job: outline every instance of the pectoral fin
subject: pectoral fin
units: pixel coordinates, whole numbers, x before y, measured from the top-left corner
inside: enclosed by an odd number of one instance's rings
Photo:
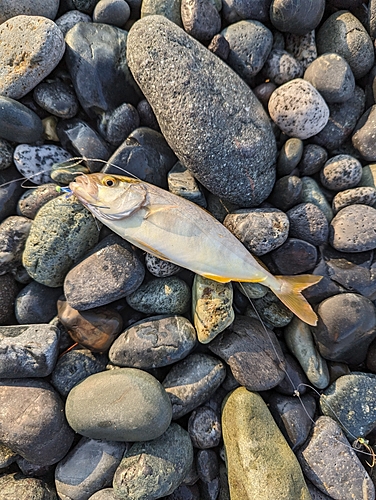
[[[151,216],[159,212],[162,212],[171,209],[175,209],[179,207],[176,205],[165,205],[161,204],[163,205],[151,205],[146,207],[147,209],[146,216],[145,214],[144,219],[148,219]]]

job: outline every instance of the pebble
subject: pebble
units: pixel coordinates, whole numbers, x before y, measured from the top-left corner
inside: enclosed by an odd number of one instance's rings
[[[156,439],[165,432],[171,421],[171,405],[168,395],[158,380],[148,373],[134,368],[120,368],[115,370],[101,372],[89,376],[71,390],[68,395],[65,408],[66,416],[70,426],[79,434],[94,439],[102,439],[110,441],[144,441]]]
[[[13,318],[14,310],[14,305],[16,297],[18,293],[18,288],[17,283],[11,274],[7,273],[8,274],[0,275],[0,323],[5,324]]]
[[[194,38],[204,43],[209,41],[221,30],[221,18],[217,7],[213,1],[209,0],[181,0],[181,19],[185,31]]]
[[[310,64],[317,58],[317,53],[316,42],[315,29],[303,35],[299,35],[287,32],[284,34],[285,44],[285,48],[288,52],[294,56],[296,60],[300,63],[304,72]]]
[[[57,313],[56,301],[62,293],[62,289],[60,287],[56,288],[52,288],[39,283],[35,281],[30,281],[20,292],[17,296],[14,309],[16,318],[19,324],[30,324],[47,323],[53,319]]]
[[[328,298],[321,303],[317,311],[319,318],[318,325],[312,329],[316,344],[322,356],[330,360],[357,365],[365,361],[368,347],[376,335],[376,309],[372,302],[367,298],[355,293],[343,293]]]
[[[275,184],[272,192],[268,200],[271,203],[280,210],[285,212],[292,207],[297,204],[301,202],[302,186],[302,180],[295,175],[287,175],[278,179]]]
[[[73,118],[77,113],[79,108],[79,104],[76,96],[71,86],[62,81],[56,80],[49,82],[41,83],[34,88],[33,97],[36,103],[43,109],[49,113],[60,118],[66,119]]]
[[[196,180],[190,172],[178,161],[170,171],[169,171],[167,179],[168,185],[168,190],[173,193],[206,208],[206,199]]]
[[[50,384],[46,381],[33,378],[21,379],[13,378],[0,380],[0,399],[2,411],[2,419],[0,423],[0,439],[2,443],[8,446],[24,458],[37,465],[49,465],[59,462],[66,454],[72,445],[74,433],[67,423],[64,414],[64,406],[61,400]]]
[[[259,73],[264,65],[272,48],[273,40],[273,36],[270,30],[261,23],[253,20],[242,20],[227,27],[221,33],[229,44],[230,49],[227,61],[231,68],[244,79],[247,83],[252,83],[252,77]]]
[[[14,99],[19,99],[27,94],[55,68],[64,55],[65,45],[63,36],[60,30],[53,21],[41,16],[18,15],[0,24],[0,35],[2,42],[0,56],[2,70],[1,74],[0,95]]]
[[[373,206],[376,202],[376,192],[375,188],[363,186],[355,188],[342,191],[336,194],[332,201],[332,208],[335,215],[341,210],[346,207],[350,206],[354,204],[359,204]]]
[[[170,277],[153,279],[139,286],[136,291],[126,296],[127,303],[135,310],[148,314],[184,314],[189,308],[191,300],[191,290],[184,280],[174,276]]]
[[[0,446],[0,468],[3,469],[7,467],[16,461],[19,456],[8,447],[2,444]]]
[[[98,23],[103,23],[108,24],[114,26],[121,27],[125,25],[130,16],[130,8],[128,4],[125,0],[100,0],[95,6],[93,13],[93,22]]]
[[[271,95],[277,87],[274,83],[270,82],[265,82],[252,89],[255,95],[266,109]]]
[[[197,470],[198,475],[201,481],[205,483],[210,483],[219,476],[219,466],[217,454],[214,450],[207,449],[203,450],[198,450],[195,458]]]
[[[137,105],[137,111],[140,117],[140,122],[141,126],[150,128],[156,131],[160,131],[159,125],[153,110],[152,108],[146,99],[142,99]]]
[[[19,143],[33,143],[42,139],[43,131],[43,125],[41,120],[36,113],[21,103],[8,97],[0,96],[0,137],[9,141]]]
[[[9,142],[3,139],[0,139],[0,171],[8,168],[11,167],[13,158],[13,153],[14,149],[13,148]]]
[[[56,189],[56,184],[51,183],[47,184],[43,184],[34,189],[29,189],[19,198],[17,206],[17,214],[26,218],[30,219],[34,219],[39,209],[46,203],[51,200],[60,196]]]
[[[360,182],[362,175],[362,165],[357,159],[349,155],[341,154],[328,159],[320,173],[320,180],[322,185],[327,188],[334,191],[340,191],[354,187]]]
[[[341,10],[329,16],[319,29],[317,33],[317,46],[319,54],[330,53],[336,53],[345,59],[349,65],[354,75],[355,80],[365,76],[372,67],[374,63],[374,50],[372,41],[366,30],[362,24],[351,12]]]
[[[25,243],[29,233],[32,221],[25,217],[15,216],[10,216],[0,223],[0,275],[10,272],[14,270],[21,265],[22,257],[22,253],[24,249]]]
[[[95,352],[104,352],[111,346],[114,340],[121,331],[123,323],[122,317],[115,311],[105,307],[94,308],[87,311],[78,311],[70,306],[67,301],[60,299],[57,304],[59,320],[66,329],[73,341]]]
[[[296,138],[289,138],[282,147],[279,154],[277,164],[277,173],[280,177],[291,174],[292,172],[297,166],[301,160],[304,148],[304,144],[300,139]]]
[[[277,85],[281,85],[297,78],[301,78],[303,75],[303,69],[301,64],[291,54],[284,50],[274,49],[269,54],[268,59],[267,59],[263,68],[263,73],[267,79],[269,79]]]
[[[270,8],[270,20],[274,26],[274,27],[283,32],[287,32],[299,35],[305,35],[318,26],[322,18],[325,8],[325,0],[317,0],[313,3],[309,0],[303,0],[297,3],[293,0],[272,0]]]
[[[117,366],[147,369],[157,368],[169,365],[179,361],[184,358],[193,350],[197,343],[196,332],[189,320],[182,316],[153,316],[135,323],[126,329],[115,341],[112,345],[109,352],[109,358],[112,363]]]
[[[305,203],[311,203],[317,206],[324,214],[329,222],[333,219],[333,212],[331,207],[325,196],[317,182],[312,178],[307,176],[303,176],[301,180],[302,184],[301,201]]]
[[[376,161],[376,149],[374,145],[374,141],[376,121],[376,105],[374,105],[365,112],[361,117],[354,131],[352,138],[352,143],[355,148],[361,155],[365,160],[370,161]]]
[[[152,441],[135,443],[125,455],[114,475],[113,486],[116,496],[119,500],[128,499],[140,500],[148,498],[160,498],[173,492],[183,481],[193,462],[193,447],[188,433],[177,424],[173,422],[163,435]]]
[[[0,23],[4,23],[8,19],[21,15],[21,14],[29,16],[43,16],[50,19],[55,19],[59,6],[59,0],[21,0],[15,3],[11,0],[2,0],[0,3]]]
[[[265,296],[259,299],[254,299],[253,304],[248,304],[245,314],[250,317],[258,319],[258,315],[269,325],[280,328],[285,326],[290,323],[291,319],[293,318],[293,314],[272,292],[268,291]],[[254,308],[256,308],[258,314],[256,314]]]
[[[59,335],[55,326],[44,324],[36,324],[24,326],[0,326],[0,343],[1,347],[0,358],[0,378],[47,377],[52,371],[56,363],[58,352]]]
[[[362,252],[376,248],[376,236],[374,232],[374,228],[376,223],[376,209],[366,205],[357,204],[346,207],[339,211],[332,221],[330,225],[329,242],[335,249],[344,252]]]
[[[171,22],[161,16],[146,16],[134,25],[128,37],[127,53],[129,65],[136,80],[155,113],[163,134],[179,159],[207,189],[217,195],[244,207],[257,205],[268,196],[274,183],[275,169],[274,165],[276,153],[275,141],[269,121],[261,105],[245,82],[218,58]],[[184,91],[184,105],[173,96]],[[188,63],[192,77],[187,78],[184,68]],[[166,74],[175,74],[174,78],[166,79]],[[155,49],[151,54],[149,49],[151,43]],[[146,56],[150,62],[144,66]]]
[[[284,329],[284,338],[289,349],[299,362],[310,382],[319,389],[325,389],[329,384],[329,370],[325,359],[320,354],[316,346],[309,326],[298,318],[294,317],[288,326]]]
[[[4,473],[0,478],[0,488],[4,499],[13,500],[24,498],[31,498],[34,500],[56,500],[56,493],[50,485],[42,479],[29,477],[19,472],[13,472],[11,473]]]
[[[230,0],[222,0],[222,14],[225,20],[230,24],[231,24],[242,19],[254,19],[258,21],[264,22],[269,20],[269,14],[270,0],[253,0],[251,3],[246,0],[239,0],[235,3]]]
[[[284,355],[286,364],[285,365],[285,370],[286,376],[276,388],[279,393],[284,394],[290,396],[295,396],[295,392],[297,389],[302,397],[306,392],[306,384],[308,384],[308,380],[301,366],[296,359],[296,358],[287,352],[285,352]]]
[[[285,378],[285,373],[283,369],[284,363],[282,351],[274,334],[271,330],[267,330],[258,320],[242,316],[237,316],[232,326],[225,332],[221,334],[209,344],[209,349],[215,354],[223,359],[230,368],[233,375],[239,384],[252,391],[261,391],[268,390],[278,385]]]
[[[60,17],[55,20],[56,25],[57,25],[65,37],[70,29],[72,29],[76,24],[80,22],[84,22],[88,23],[92,20],[90,16],[78,10],[72,10],[65,13]]]
[[[230,49],[229,44],[223,35],[219,34],[216,34],[211,41],[208,46],[208,50],[210,50],[214,54],[224,61],[227,61]]]
[[[77,444],[64,458],[57,466],[55,472],[55,485],[59,498],[70,499],[88,498],[100,488],[112,484],[112,478],[126,450],[126,444],[119,442],[89,439],[84,437]]]
[[[320,93],[327,103],[342,103],[349,99],[353,96],[355,88],[355,78],[349,65],[344,58],[337,54],[332,53],[322,55],[316,59],[309,65],[304,74],[304,79],[310,82]]]
[[[306,477],[321,491],[330,497],[345,500],[366,498],[375,499],[375,488],[369,476],[346,439],[339,425],[329,417],[322,416],[317,420],[310,438],[299,452],[299,459]]]
[[[234,320],[235,314],[232,306],[233,300],[233,290],[232,283],[221,283],[203,277],[199,275],[195,275],[192,290],[192,313],[194,326],[196,330],[199,342],[206,344],[212,341],[216,336],[227,328]]]
[[[117,500],[119,499],[115,496],[114,489],[112,488],[106,488],[98,491],[89,497],[89,500]]]
[[[23,256],[23,264],[30,276],[38,282],[47,286],[58,287],[62,285],[67,272],[85,253],[97,243],[99,234],[97,226],[93,217],[83,206],[72,198],[68,198],[64,195],[46,203],[39,211],[33,222],[26,244]]]
[[[170,398],[172,405],[172,418],[176,420],[187,414],[194,409],[206,402],[214,394],[225,378],[226,374],[226,370],[224,364],[218,359],[208,355],[196,353],[198,354],[191,354],[186,358],[173,366],[163,381],[163,386]]]
[[[213,448],[219,445],[221,438],[221,425],[220,416],[214,410],[207,406],[202,406],[193,411],[190,416],[188,423],[188,431],[193,445],[197,448],[202,449]]]
[[[329,226],[327,218],[320,208],[312,203],[302,203],[291,208],[286,214],[289,220],[290,229],[289,233],[291,237],[298,238],[314,245],[319,246],[327,242],[329,234]]]
[[[104,139],[112,145],[116,146],[120,146],[126,139],[140,124],[140,119],[137,111],[135,107],[128,103],[124,103],[111,112],[104,113],[101,117],[98,128]]]
[[[269,500],[273,498],[281,498],[301,500],[308,500],[310,496],[297,460],[274,421],[266,405],[260,395],[241,387],[232,392],[226,401],[223,408],[222,423],[230,492],[230,497],[239,500],[245,500],[249,498],[256,498],[260,500]],[[273,470],[274,474],[264,474],[268,470]],[[247,446],[242,445],[247,442]]]
[[[145,255],[145,264],[147,269],[153,276],[160,277],[168,277],[177,274],[181,269],[181,267],[177,265],[167,261],[161,259],[151,254],[147,253]]]
[[[329,109],[325,102],[317,90],[308,82],[302,79],[298,78],[286,83],[277,88],[270,97],[268,107],[271,118],[283,132],[290,136],[294,136],[303,140],[312,137],[321,131],[327,123],[329,118]]]
[[[271,260],[278,272],[278,274],[287,275],[295,275],[309,272],[313,270],[317,262],[317,250],[315,246],[303,240],[295,238],[288,238],[284,244],[269,254]]]
[[[128,242],[116,235],[112,234],[102,240],[75,266],[67,274],[64,281],[64,293],[67,301],[72,308],[82,311],[105,305],[134,293],[140,287],[145,275],[145,270],[143,265]]]
[[[300,162],[298,165],[299,172],[301,176],[308,176],[319,172],[324,165],[328,158],[328,153],[323,147],[316,144],[308,144],[304,146],[302,157]]]

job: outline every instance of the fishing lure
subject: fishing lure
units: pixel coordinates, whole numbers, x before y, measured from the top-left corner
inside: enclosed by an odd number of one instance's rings
[[[320,281],[321,277],[312,275],[282,276],[274,276],[260,264],[256,260],[233,234],[210,214],[192,202],[146,182],[125,176],[96,173],[87,175],[81,175],[69,184],[69,188],[79,201],[101,222],[130,243],[160,258],[181,266],[207,278],[220,282],[257,282],[269,287],[286,306],[301,319],[311,325],[317,325],[317,316],[300,291]]]

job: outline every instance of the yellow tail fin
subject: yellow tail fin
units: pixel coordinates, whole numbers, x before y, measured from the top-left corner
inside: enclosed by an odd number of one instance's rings
[[[276,290],[272,288],[272,290],[279,299],[298,317],[303,321],[313,326],[317,325],[317,316],[308,302],[300,292],[304,289],[319,282],[322,278],[322,276],[309,275],[284,276],[275,276],[281,285],[280,290]]]

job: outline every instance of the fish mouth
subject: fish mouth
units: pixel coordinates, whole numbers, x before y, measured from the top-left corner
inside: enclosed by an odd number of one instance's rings
[[[82,204],[87,205],[96,205],[98,201],[98,189],[96,183],[88,176],[84,174],[77,177],[74,181],[69,184],[69,187],[73,193]]]

